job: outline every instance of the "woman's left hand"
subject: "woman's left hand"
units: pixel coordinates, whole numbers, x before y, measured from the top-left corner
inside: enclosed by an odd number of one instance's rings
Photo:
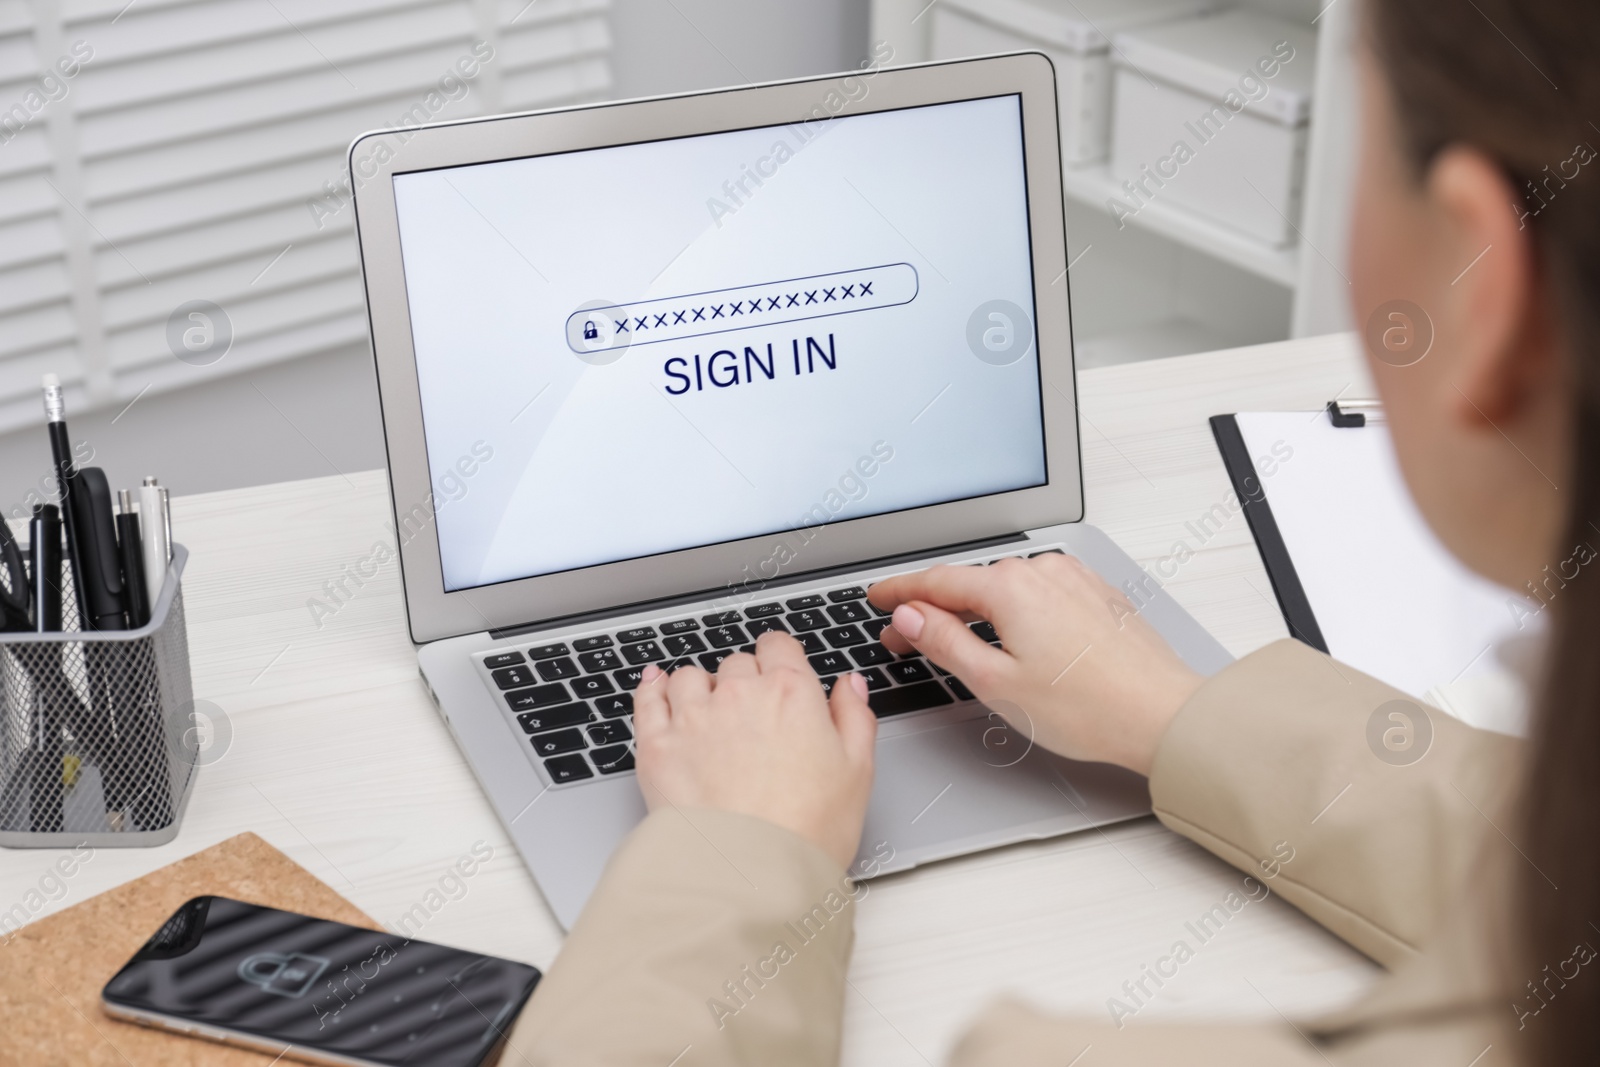
[[[762,818],[810,840],[847,869],[856,856],[871,790],[876,719],[867,702],[865,681],[855,674],[840,677],[827,698],[798,641],[784,632],[761,634],[754,655],[740,653],[723,660],[714,675],[692,666],[666,674],[651,665],[633,696],[638,778],[650,810],[665,806],[713,808]]]

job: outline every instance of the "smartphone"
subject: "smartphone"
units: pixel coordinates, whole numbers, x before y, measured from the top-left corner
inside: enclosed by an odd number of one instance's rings
[[[505,1034],[541,977],[539,971],[527,965],[216,896],[201,896],[186,902],[103,988],[103,1008],[115,1018],[315,1063],[359,1067],[480,1067],[497,1054]]]

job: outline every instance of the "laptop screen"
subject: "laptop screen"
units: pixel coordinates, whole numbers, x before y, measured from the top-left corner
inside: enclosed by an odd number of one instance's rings
[[[1047,484],[1020,96],[1003,96],[400,174],[393,179],[444,587],[453,591]]]

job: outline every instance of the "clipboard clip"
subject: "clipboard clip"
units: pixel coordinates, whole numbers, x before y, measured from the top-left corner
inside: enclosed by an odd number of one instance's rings
[[[1340,402],[1336,400],[1328,402],[1327,411],[1332,425],[1336,428],[1361,428],[1367,425],[1369,421],[1385,422],[1383,409],[1380,401],[1373,399],[1356,399]]]

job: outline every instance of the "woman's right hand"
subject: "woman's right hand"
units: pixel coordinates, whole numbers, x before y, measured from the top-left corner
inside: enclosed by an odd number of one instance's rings
[[[892,623],[881,635],[886,646],[902,654],[914,649],[962,680],[973,693],[1038,745],[1072,759],[1115,763],[1147,776],[1167,725],[1202,682],[1120,593],[1074,557],[1053,553],[1029,559],[1005,558],[989,566],[942,566],[885,580],[871,587],[869,599],[881,609],[893,609]],[[993,624],[1004,646],[999,650],[973,633],[963,619],[982,618]]]

